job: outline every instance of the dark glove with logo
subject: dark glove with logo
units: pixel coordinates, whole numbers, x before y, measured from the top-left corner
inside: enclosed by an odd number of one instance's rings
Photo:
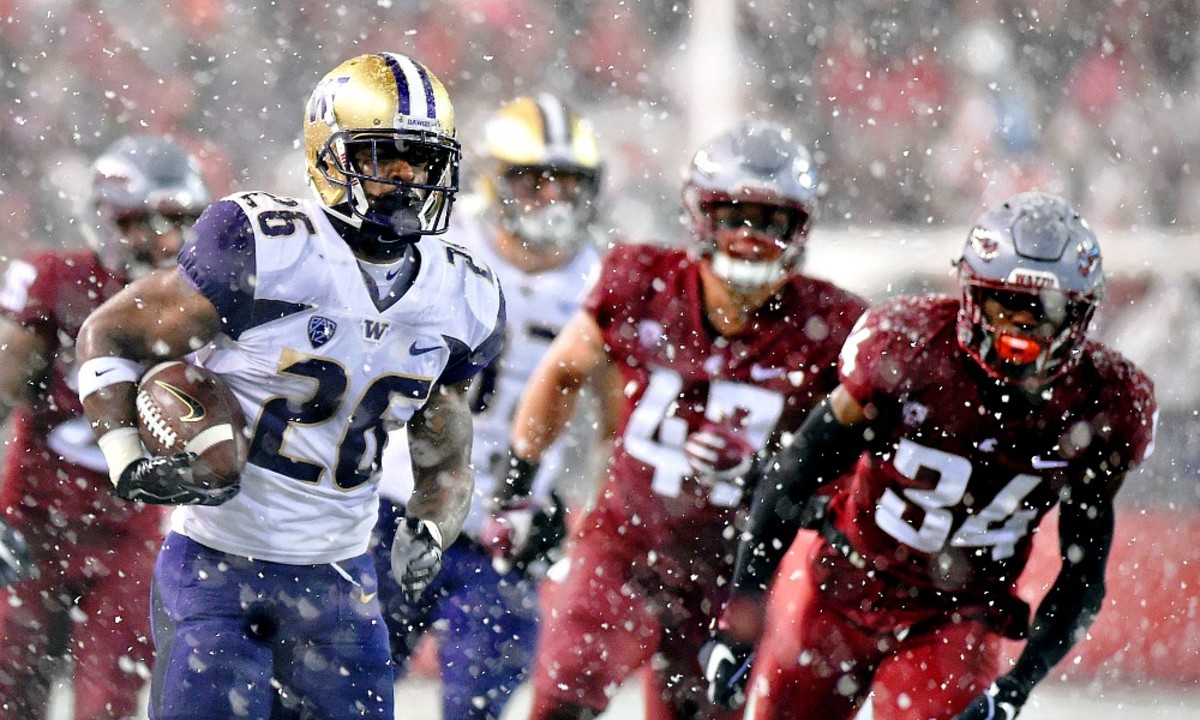
[[[213,506],[222,504],[238,493],[240,486],[236,484],[222,487],[211,487],[198,483],[195,478],[194,467],[197,457],[194,453],[185,452],[161,457],[139,458],[124,468],[113,492],[119,497],[129,500],[162,505],[200,505]]]
[[[33,556],[23,535],[5,521],[0,520],[0,586],[10,587],[26,579],[37,579],[40,574],[34,562]]]
[[[441,532],[433,522],[407,516],[401,522],[397,529],[391,552],[391,563],[393,574],[403,589],[408,600],[415,601],[430,585],[442,567]]]
[[[707,696],[709,701],[725,709],[736,710],[744,704],[746,699],[745,691],[753,657],[753,645],[734,641],[719,633],[702,645],[699,660],[708,684]]]
[[[564,505],[559,497],[552,493],[548,502],[536,501],[530,498],[512,498],[493,502],[489,518],[485,522],[480,541],[491,553],[494,567],[498,573],[505,574],[512,568],[539,579],[558,558],[561,544],[566,532]]]
[[[1026,688],[1022,683],[1007,676],[999,676],[989,688],[978,696],[957,716],[955,720],[1014,720],[1017,716],[1028,698],[1031,688]]]

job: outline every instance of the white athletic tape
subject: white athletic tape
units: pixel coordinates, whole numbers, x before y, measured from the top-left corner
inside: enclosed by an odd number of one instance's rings
[[[224,424],[211,427],[203,431],[193,438],[185,443],[184,449],[199,456],[221,442],[234,440],[234,430],[232,424]]]

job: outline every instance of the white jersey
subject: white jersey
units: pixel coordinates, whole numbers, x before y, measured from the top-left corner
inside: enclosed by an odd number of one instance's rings
[[[463,532],[476,537],[487,515],[486,504],[496,486],[497,474],[506,458],[511,422],[525,386],[555,337],[580,306],[587,293],[598,265],[598,251],[588,243],[565,265],[541,272],[526,273],[498,254],[494,244],[495,229],[475,211],[458,212],[461,208],[456,205],[456,214],[446,237],[470,249],[495,272],[504,290],[507,320],[505,347],[497,360],[475,377],[470,393],[474,415],[474,436],[472,460],[475,471],[475,497]],[[409,459],[398,441],[385,458],[385,476],[381,489],[382,495],[400,503],[405,502],[411,490]],[[542,456],[541,468],[534,484],[534,497],[545,498],[562,465],[563,445],[561,439]]]
[[[504,301],[492,271],[465,249],[428,236],[415,245],[422,262],[410,288],[393,305],[378,306],[352,252],[316,201],[279,198],[261,192],[233,195],[209,210],[181,255],[180,269],[212,303],[222,316],[223,333],[197,355],[199,363],[222,376],[235,393],[249,421],[252,441],[238,496],[217,507],[178,507],[172,518],[172,529],[216,550],[282,563],[309,564],[332,562],[365,553],[377,513],[377,483],[386,433],[404,425],[425,403],[434,385],[463,382],[492,361],[502,344]]]

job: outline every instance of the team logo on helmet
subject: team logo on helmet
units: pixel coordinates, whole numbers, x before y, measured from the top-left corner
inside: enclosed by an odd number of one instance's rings
[[[1101,256],[1098,244],[1088,239],[1086,239],[1078,245],[1078,268],[1081,275],[1086,278],[1090,276],[1100,264]]]
[[[969,240],[973,250],[978,257],[984,261],[992,261],[999,253],[1000,244],[994,232],[985,228],[979,227],[975,227],[972,231]]]

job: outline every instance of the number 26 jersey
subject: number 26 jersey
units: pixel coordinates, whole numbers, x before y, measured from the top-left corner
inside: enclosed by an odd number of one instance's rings
[[[490,269],[463,248],[426,235],[414,245],[421,262],[411,285],[393,304],[378,304],[352,250],[336,232],[319,203],[254,192],[232,195],[206,211],[180,256],[180,271],[213,303],[221,318],[222,332],[197,354],[198,361],[227,381],[245,412],[251,434],[249,456],[238,495],[219,507],[178,507],[172,518],[173,529],[217,550],[280,563],[313,564],[341,560],[365,553],[377,510],[377,481],[387,432],[403,425],[424,405],[435,385],[462,383],[492,361],[503,343],[504,305],[500,287]]]

